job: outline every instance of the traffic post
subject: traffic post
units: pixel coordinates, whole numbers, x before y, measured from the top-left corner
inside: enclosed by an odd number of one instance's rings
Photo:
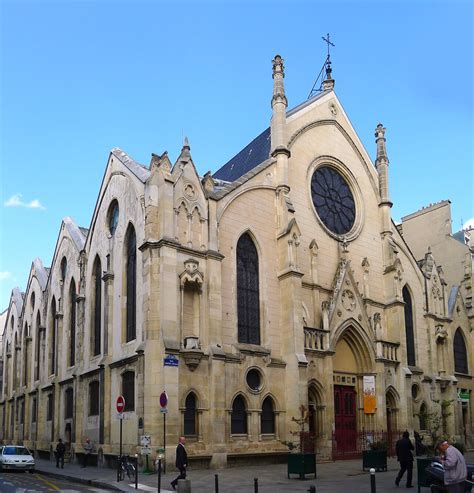
[[[120,395],[117,399],[116,404],[116,409],[118,414],[118,418],[120,421],[120,428],[119,451],[118,470],[117,475],[117,481],[121,481],[121,473],[120,475],[122,456],[122,432],[123,414],[125,407],[125,401],[124,397]]]
[[[163,415],[163,442],[165,454],[165,459],[163,465],[163,474],[166,474],[166,417],[167,411],[168,397],[166,391],[163,391],[160,395],[159,401],[160,403],[160,407],[161,407],[160,411]]]

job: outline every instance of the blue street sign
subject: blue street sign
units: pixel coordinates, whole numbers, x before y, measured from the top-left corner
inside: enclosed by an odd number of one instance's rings
[[[179,361],[177,357],[171,354],[168,354],[164,359],[164,366],[172,366],[177,367],[179,363]]]

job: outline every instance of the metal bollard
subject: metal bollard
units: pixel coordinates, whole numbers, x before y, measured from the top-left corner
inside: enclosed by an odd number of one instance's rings
[[[316,488],[313,484],[313,486],[310,486],[309,490],[306,490],[310,493],[316,493]]]
[[[254,493],[258,493],[258,478],[254,478]]]
[[[157,471],[158,477],[158,493],[161,493],[161,459],[158,459],[158,473]]]
[[[135,454],[135,488],[137,491],[138,487],[138,454]]]
[[[121,460],[120,456],[117,456],[117,482],[120,482],[121,480]]]
[[[215,493],[219,493],[218,475],[219,474],[215,474]]]
[[[375,474],[375,470],[376,469],[372,468],[370,470],[370,477],[371,493],[376,493],[376,485]]]

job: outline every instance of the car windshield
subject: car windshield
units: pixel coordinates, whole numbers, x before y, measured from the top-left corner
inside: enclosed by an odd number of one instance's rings
[[[3,455],[31,455],[28,449],[24,447],[6,446],[3,450]]]

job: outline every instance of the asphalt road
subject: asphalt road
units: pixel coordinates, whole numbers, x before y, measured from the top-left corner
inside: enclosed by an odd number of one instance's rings
[[[48,492],[77,493],[105,493],[111,491],[92,487],[40,475],[36,473],[32,474],[24,472],[2,472],[0,475],[0,493],[44,493]]]

